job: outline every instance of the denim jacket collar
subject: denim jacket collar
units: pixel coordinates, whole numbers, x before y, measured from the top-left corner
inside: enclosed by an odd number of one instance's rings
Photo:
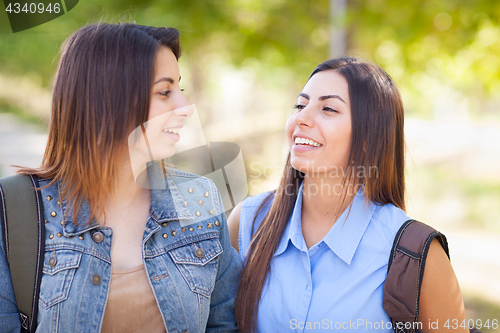
[[[159,180],[165,185],[163,189],[157,188],[152,189],[151,194],[151,202],[150,211],[152,216],[157,223],[161,223],[176,220],[194,220],[195,218],[193,214],[186,208],[186,202],[181,195],[179,190],[172,176],[165,172],[165,180],[161,179]]]
[[[148,173],[153,189],[151,189],[151,194],[150,213],[154,221],[159,224],[166,222],[178,220],[195,220],[194,216],[186,207],[186,203],[181,195],[173,177],[167,173],[161,173],[159,177],[157,173],[151,171],[157,171],[156,167],[148,167]],[[67,201],[61,203],[62,212],[65,212],[63,222],[63,232],[64,236],[77,236],[89,230],[99,228],[99,224],[94,217],[89,224],[82,224],[89,220],[90,214],[90,206],[87,200],[83,199],[78,220],[81,224],[75,225],[73,221],[73,211],[67,210]],[[61,185],[58,182],[58,187]]]

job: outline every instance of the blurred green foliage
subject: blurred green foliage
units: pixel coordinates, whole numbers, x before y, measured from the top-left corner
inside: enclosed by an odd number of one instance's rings
[[[412,99],[409,104],[422,113],[433,109],[433,96],[440,93],[438,85],[449,86],[461,93],[473,98],[468,104],[473,113],[484,113],[489,111],[480,103],[484,99],[500,95],[500,2],[492,0],[467,1],[462,0],[410,1],[384,0],[352,1],[348,24],[351,28],[352,49],[362,55],[366,55],[384,67],[395,79],[405,91],[420,92],[406,95]]]
[[[14,115],[25,124],[28,124],[38,128],[42,131],[46,132],[48,129],[48,118],[43,118],[38,115],[28,112],[24,109],[15,106],[10,103],[4,99],[0,98],[0,113],[9,113]]]
[[[99,21],[121,21],[160,26],[172,26],[181,30],[183,48],[197,67],[210,66],[210,54],[217,54],[222,60],[235,66],[251,67],[263,82],[283,84],[283,72],[288,71],[289,75],[286,79],[295,78],[302,84],[314,66],[328,58],[328,42],[330,25],[345,25],[347,33],[347,54],[374,60],[387,70],[402,89],[409,111],[416,115],[431,116],[435,106],[433,97],[444,93],[443,86],[468,96],[468,108],[475,114],[488,112],[481,101],[500,94],[500,2],[492,0],[467,1],[463,0],[412,0],[408,1],[388,0],[348,0],[348,11],[345,22],[329,22],[329,0],[307,1],[263,0],[144,0],[107,1],[81,0],[74,9],[61,17],[36,28],[14,34],[8,32],[6,22],[0,23],[0,72],[5,75],[22,75],[28,73],[41,81],[42,86],[49,86],[56,64],[54,59],[63,40],[82,25]]]
[[[327,1],[298,3],[290,4],[284,1],[227,1],[171,0],[167,1],[151,0],[106,1],[82,0],[74,9],[58,19],[27,31],[14,34],[6,32],[2,34],[0,41],[0,71],[5,74],[14,75],[36,72],[40,74],[44,86],[48,86],[56,65],[53,61],[63,40],[83,24],[105,21],[135,22],[139,24],[174,27],[181,31],[183,49],[198,61],[204,62],[203,56],[210,53],[216,53],[226,61],[238,66],[253,57],[266,66],[262,72],[281,66],[299,68],[306,73],[310,71],[311,66],[325,59],[327,51],[326,44],[327,35],[321,47],[314,46],[310,33],[320,24],[327,27],[328,18],[325,14],[328,5]],[[303,62],[308,60],[313,63],[305,68]]]
[[[415,169],[409,165],[407,171],[408,196],[412,210],[411,215],[416,215],[417,219],[428,221],[432,225],[439,227],[443,225],[451,225],[455,228],[462,228],[466,227],[483,230],[494,233],[500,233],[500,225],[497,220],[500,215],[500,207],[498,203],[500,199],[500,179],[488,177],[476,173],[470,174],[456,169],[458,162],[446,164],[436,165],[422,165]]]
[[[500,306],[480,298],[466,295],[464,297],[464,301],[468,319],[473,319],[477,328],[481,328],[481,332],[485,333],[488,332],[500,332],[499,321],[498,315],[500,312]]]

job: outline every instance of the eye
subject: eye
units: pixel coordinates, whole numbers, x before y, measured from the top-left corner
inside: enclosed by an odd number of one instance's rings
[[[180,89],[182,93],[185,89]]]
[[[332,112],[338,113],[338,111],[336,111],[336,110],[329,107],[323,107],[323,111]]]
[[[171,92],[172,91],[163,91],[158,93],[163,96],[168,96]]]
[[[303,105],[297,104],[293,106],[293,109],[296,109],[301,110],[305,108],[305,106]]]

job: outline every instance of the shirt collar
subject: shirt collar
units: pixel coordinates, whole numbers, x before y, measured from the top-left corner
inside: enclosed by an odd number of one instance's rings
[[[350,207],[348,206],[341,216],[323,239],[323,240],[332,251],[347,264],[350,264],[360,242],[370,222],[376,208],[374,203],[367,203],[362,189],[360,189],[355,196]]]
[[[365,196],[361,187],[353,199],[352,203],[342,214],[334,225],[320,242],[324,242],[338,257],[348,264],[350,264],[360,242],[372,217],[376,207],[373,203],[366,204]],[[275,254],[277,256],[284,252],[287,248],[290,242],[298,249],[304,251],[308,251],[307,247],[304,240],[301,227],[301,209],[302,205],[303,183],[299,190],[294,208],[291,217]]]
[[[172,176],[168,173],[159,172],[160,168],[158,164],[154,162],[148,166],[148,174],[151,184],[151,197],[150,212],[152,217],[158,224],[169,221],[182,219],[186,220],[194,220],[195,218],[186,207],[185,202]],[[88,224],[82,224],[90,219],[90,206],[87,200],[84,199],[79,213],[80,217],[78,220],[83,223],[76,225],[73,222],[73,212],[69,210],[64,220],[63,234],[69,236],[74,236],[85,232],[91,229],[97,228],[99,225],[95,218]],[[64,213],[67,207],[67,203],[64,199],[61,206]]]

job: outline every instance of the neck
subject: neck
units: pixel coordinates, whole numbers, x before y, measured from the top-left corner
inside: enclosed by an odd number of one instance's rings
[[[304,179],[302,205],[302,217],[312,221],[316,221],[319,223],[331,223],[332,226],[349,205],[355,195],[352,185],[348,185],[343,188],[343,178],[339,177],[330,177],[310,176],[306,175]]]
[[[124,202],[136,200],[141,197],[145,195],[151,193],[149,189],[142,187],[138,185],[134,174],[130,165],[130,161],[125,161],[121,163],[118,172],[118,181],[115,187],[115,190],[111,198],[112,201],[117,201]]]
[[[148,203],[150,200],[151,190],[137,185],[136,179],[132,170],[129,157],[126,153],[120,160],[117,176],[117,180],[115,184],[114,190],[107,199],[104,207],[104,211],[106,214],[115,212],[133,206],[138,203],[143,202]],[[104,217],[101,213],[99,220],[100,223],[104,222]]]

